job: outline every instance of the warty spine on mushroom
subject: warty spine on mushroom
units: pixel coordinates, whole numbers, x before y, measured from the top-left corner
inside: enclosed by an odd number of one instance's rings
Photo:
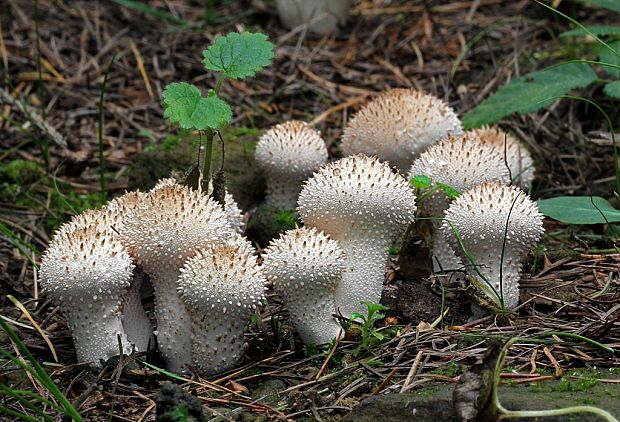
[[[458,136],[463,133],[460,121],[451,107],[437,97],[412,89],[391,89],[380,94],[360,109],[346,125],[342,138],[342,148],[345,155],[361,154],[378,156],[382,160],[386,160],[393,166],[404,172],[408,170],[413,160],[431,145],[450,136]]]
[[[296,206],[302,183],[315,171],[327,162],[328,154],[325,143],[318,132],[303,122],[294,120],[273,126],[259,139],[255,153],[256,159],[266,173],[267,185],[266,205],[273,208],[294,210]]]
[[[211,245],[204,249],[188,260],[182,269],[178,282],[178,292],[189,313],[192,329],[191,354],[193,364],[206,374],[216,373],[232,368],[242,359],[246,344],[244,340],[244,332],[256,308],[264,299],[265,277],[254,256],[254,250],[250,243],[235,233],[228,241]]]
[[[480,128],[470,130],[466,132],[486,143],[491,145],[498,149],[509,169],[511,181],[522,189],[527,190],[531,184],[534,178],[535,168],[533,159],[530,152],[525,145],[512,134],[504,132],[497,128],[485,126]]]
[[[200,192],[175,183],[171,183],[150,191],[127,218],[120,238],[137,262],[150,277],[155,293],[155,312],[157,321],[158,345],[170,370],[175,371],[185,371],[191,362],[191,326],[188,314],[177,292],[177,283],[183,263],[200,249],[229,238],[233,232],[229,225],[223,208],[210,198]]]
[[[468,275],[476,288],[487,296],[500,308],[511,309],[517,306],[519,299],[519,279],[523,258],[542,236],[544,230],[542,226],[543,217],[540,213],[536,204],[527,194],[517,187],[511,186],[495,181],[475,186],[455,199],[445,213],[445,218],[441,230],[454,248],[469,266]],[[499,298],[503,296],[503,307]]]
[[[420,175],[428,176],[433,183],[442,183],[451,187],[460,192],[478,184],[488,181],[498,180],[505,184],[509,183],[509,173],[504,161],[503,156],[495,146],[483,142],[473,133],[468,132],[462,136],[448,138],[430,147],[413,162],[409,173],[410,179]],[[453,282],[463,280],[463,273],[458,271],[464,267],[462,263],[446,240],[439,232],[441,225],[441,217],[451,201],[447,194],[442,189],[438,189],[423,200],[420,205],[423,215],[438,218],[433,223],[432,251],[434,272],[438,273],[443,272],[450,275],[449,279]]]
[[[341,336],[343,330],[332,315],[336,313],[335,292],[341,281],[345,265],[344,254],[337,242],[315,228],[304,227],[285,232],[270,243],[263,258],[263,266],[269,280],[273,285],[275,290],[283,299],[289,311],[292,322],[305,344],[320,345]]]
[[[364,307],[359,301],[380,302],[385,267],[391,245],[396,238],[405,231],[408,225],[413,221],[416,207],[414,192],[405,178],[393,172],[387,163],[359,154],[330,163],[315,173],[304,185],[299,197],[298,211],[304,224],[322,231],[338,242],[345,254],[345,270],[335,295],[336,305],[345,317],[354,312],[364,312]]]

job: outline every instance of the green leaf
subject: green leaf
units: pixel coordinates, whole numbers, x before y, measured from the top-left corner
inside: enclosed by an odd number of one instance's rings
[[[242,79],[254,75],[265,67],[271,64],[274,56],[274,45],[269,41],[267,36],[261,33],[256,33],[244,32],[240,33],[232,32],[225,36],[221,36],[216,39],[215,43],[202,52],[204,57],[203,63],[206,68],[210,70],[222,72],[227,78],[238,79]]]
[[[410,182],[412,186],[418,189],[423,189],[428,187],[432,183],[431,178],[425,175],[418,175],[412,178],[411,178]]]
[[[437,185],[441,190],[445,192],[450,199],[454,199],[458,197],[460,195],[460,191],[459,191],[455,188],[446,184],[439,182],[438,181]]]
[[[588,196],[563,196],[549,199],[542,199],[537,201],[540,212],[546,216],[565,223],[574,224],[603,224],[609,222],[620,222],[620,211],[615,209],[610,203],[603,198],[596,196],[592,197]]]
[[[590,26],[586,26],[587,30],[597,36],[603,36],[620,34],[620,26],[606,25],[594,25]],[[561,33],[559,37],[576,36],[586,36],[590,35],[587,31],[581,28],[575,28],[575,29]]]
[[[604,46],[599,49],[599,61],[615,65],[620,65],[620,57],[614,53]],[[606,66],[601,66],[606,73],[615,78],[620,78],[620,69]],[[620,52],[620,40],[608,43],[608,46],[617,52]]]
[[[216,129],[231,121],[232,117],[232,112],[229,105],[214,94],[203,97],[199,88],[194,85],[183,82],[169,84],[165,89],[163,93],[163,97],[164,117],[168,119],[171,123],[177,123],[184,129],[188,129],[203,130],[207,128]]]
[[[620,81],[616,81],[609,83],[604,86],[603,90],[605,94],[613,98],[620,99]]]
[[[467,129],[478,127],[488,124],[492,124],[513,113],[531,113],[548,106],[553,102],[553,98],[563,95],[574,89],[584,87],[595,81],[597,77],[589,65],[578,63],[568,63],[527,74],[514,80],[500,88],[497,92],[486,99],[473,109],[462,116],[462,125]]]
[[[581,3],[588,3],[596,5],[600,7],[620,13],[620,2],[617,1],[619,0],[572,0]]]
[[[362,314],[357,312],[353,312],[352,314],[351,312],[350,319],[353,320],[360,319],[364,321],[366,320],[366,316]]]

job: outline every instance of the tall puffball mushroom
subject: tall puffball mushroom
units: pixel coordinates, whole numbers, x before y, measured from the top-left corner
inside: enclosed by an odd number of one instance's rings
[[[59,229],[43,256],[40,271],[40,281],[45,292],[57,303],[64,315],[71,331],[79,361],[90,361],[93,366],[100,367],[100,361],[119,354],[119,337],[122,344],[122,353],[131,353],[132,346],[123,327],[121,312],[125,308],[132,306],[132,302],[124,302],[133,276],[134,265],[128,253],[113,231],[109,215],[104,211],[87,210]]]
[[[324,344],[341,335],[341,327],[332,316],[336,311],[334,294],[341,281],[345,265],[343,252],[336,242],[315,228],[304,227],[283,233],[279,238],[272,241],[263,256],[263,267],[276,292],[282,297],[288,308],[292,322],[304,343],[317,345]]]
[[[474,185],[489,181],[498,180],[505,184],[509,184],[509,174],[502,155],[497,148],[480,140],[472,133],[467,133],[460,137],[451,137],[430,147],[414,161],[409,173],[410,178],[422,175],[427,176],[435,183],[442,183],[455,189],[459,192],[470,188]],[[438,189],[423,200],[421,206],[424,215],[437,218],[433,223],[434,230],[432,241],[433,268],[436,273],[454,271],[463,267],[461,260],[457,257],[445,238],[438,232],[441,225],[440,219],[451,200],[444,190]],[[461,279],[458,274],[453,274],[450,278],[454,281]]]
[[[508,309],[516,307],[519,300],[519,291],[518,284],[523,259],[531,247],[537,243],[544,231],[542,224],[543,218],[536,205],[525,192],[514,186],[508,186],[496,181],[475,186],[455,199],[445,213],[445,218],[441,230],[462,258],[471,265],[468,274],[474,285],[494,302],[497,307]]]
[[[323,231],[336,241],[345,253],[345,268],[342,279],[336,290],[335,303],[344,316],[349,316],[354,312],[364,312],[364,306],[360,305],[360,301],[380,302],[385,266],[392,243],[406,228],[413,221],[416,207],[414,192],[405,178],[392,172],[390,166],[374,157],[367,157],[361,154],[352,156],[330,163],[315,173],[304,185],[299,197],[298,211],[304,224]]]
[[[528,189],[534,178],[535,167],[531,154],[524,144],[513,135],[492,127],[484,126],[484,127],[467,131],[468,133],[484,142],[497,148],[508,166],[512,182],[523,189]]]
[[[404,172],[408,170],[413,160],[429,146],[450,136],[457,136],[463,134],[460,121],[451,107],[436,97],[413,89],[392,89],[382,93],[359,110],[347,124],[342,137],[342,147],[345,156],[359,153],[377,156]]]
[[[302,183],[315,171],[327,162],[328,154],[325,143],[317,131],[301,121],[290,121],[275,126],[267,131],[260,139],[256,147],[256,159],[266,173],[267,186],[266,206],[278,209],[295,209]]]
[[[232,239],[221,244],[212,245],[200,251],[185,263],[178,282],[178,291],[189,313],[192,327],[192,363],[206,374],[212,374],[229,369],[241,360],[245,349],[244,332],[256,308],[264,298],[265,278],[253,255],[254,250],[249,242],[235,234]]]
[[[177,281],[184,262],[196,253],[198,249],[227,239],[233,233],[228,223],[223,208],[210,198],[197,191],[181,185],[172,183],[157,188],[149,192],[128,217],[120,235],[121,239],[137,262],[150,277],[155,293],[155,311],[157,322],[157,343],[171,371],[184,371],[191,362],[191,326],[189,316],[177,292]]]

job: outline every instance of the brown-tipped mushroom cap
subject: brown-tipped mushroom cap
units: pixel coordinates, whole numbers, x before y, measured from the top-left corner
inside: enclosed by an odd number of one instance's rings
[[[253,255],[254,250],[249,242],[235,234],[233,239],[223,244],[210,246],[200,251],[185,263],[178,282],[178,291],[190,315],[192,326],[192,362],[202,371],[209,374],[228,370],[241,360],[245,346],[244,331],[256,308],[264,298],[265,278]]]
[[[273,284],[274,288],[283,299],[287,306],[294,326],[305,344],[324,344],[341,335],[341,327],[332,316],[336,312],[335,299],[335,292],[342,279],[344,268],[344,254],[336,241],[314,228],[305,227],[286,232],[270,243],[263,258],[263,266],[268,278]]]
[[[433,183],[442,183],[460,191],[466,190],[477,184],[487,181],[499,180],[505,184],[509,183],[509,173],[502,156],[496,147],[481,141],[478,137],[471,133],[467,133],[460,137],[451,137],[430,147],[414,161],[409,174],[411,178],[422,175],[430,177]],[[433,265],[436,272],[442,271],[448,273],[462,269],[463,265],[442,236],[437,232],[442,222],[438,220],[433,222],[435,229],[433,236]],[[426,198],[420,205],[425,215],[440,219],[450,202],[450,198],[443,190],[439,189]],[[463,276],[456,272],[450,277],[454,280],[461,280]]]
[[[523,189],[528,189],[534,178],[535,169],[533,160],[531,155],[524,143],[520,141],[513,135],[502,131],[497,128],[485,126],[481,128],[471,130],[466,132],[486,143],[490,144],[497,148],[505,159],[510,171],[510,177],[513,183],[519,186]]]
[[[507,186],[499,182],[492,182],[475,186],[455,199],[446,211],[442,231],[444,235],[463,259],[470,264],[469,275],[476,287],[500,307],[499,295],[503,294],[503,303],[505,308],[509,309],[517,306],[519,298],[518,280],[523,258],[542,236],[543,230],[542,223],[543,217],[538,210],[536,203],[532,201],[526,193],[514,186]],[[460,242],[456,238],[455,232],[459,234]],[[468,255],[473,262],[469,262]]]
[[[177,293],[176,285],[181,268],[186,260],[195,254],[198,249],[228,238],[232,233],[222,207],[200,192],[178,184],[170,184],[149,192],[127,219],[121,233],[121,239],[137,262],[151,278],[156,297],[156,309],[158,340],[158,345],[170,369],[174,371],[183,371],[191,361],[190,328],[189,316]]]
[[[315,173],[305,184],[299,197],[298,211],[305,225],[324,231],[337,241],[345,253],[345,273],[336,293],[336,305],[344,315],[363,311],[364,307],[359,302],[363,300],[376,302],[380,300],[386,262],[392,242],[402,233],[413,220],[416,207],[414,192],[405,178],[393,172],[387,163],[381,162],[376,158],[357,155],[348,157],[329,164]]]
[[[328,156],[327,149],[323,140],[317,131],[301,121],[290,121],[275,126],[268,130],[260,139],[256,148],[256,159],[266,173],[267,185],[267,191],[266,204],[271,207],[281,209],[295,209],[302,182],[308,178],[312,173],[326,163]]]
[[[402,171],[408,170],[413,160],[429,146],[449,136],[457,136],[462,134],[461,123],[451,107],[436,97],[413,89],[391,89],[380,94],[358,111],[348,123],[343,133],[342,144],[344,155],[350,155],[361,153],[368,155],[376,155]]]

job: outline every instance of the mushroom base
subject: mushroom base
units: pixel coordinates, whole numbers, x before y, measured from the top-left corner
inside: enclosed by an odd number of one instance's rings
[[[218,373],[233,368],[243,357],[247,344],[244,340],[244,334],[246,326],[249,321],[249,317],[229,315],[203,315],[199,318],[192,318],[192,334],[191,345],[192,365],[196,366],[202,374],[208,375]],[[222,320],[225,316],[228,320]]]

